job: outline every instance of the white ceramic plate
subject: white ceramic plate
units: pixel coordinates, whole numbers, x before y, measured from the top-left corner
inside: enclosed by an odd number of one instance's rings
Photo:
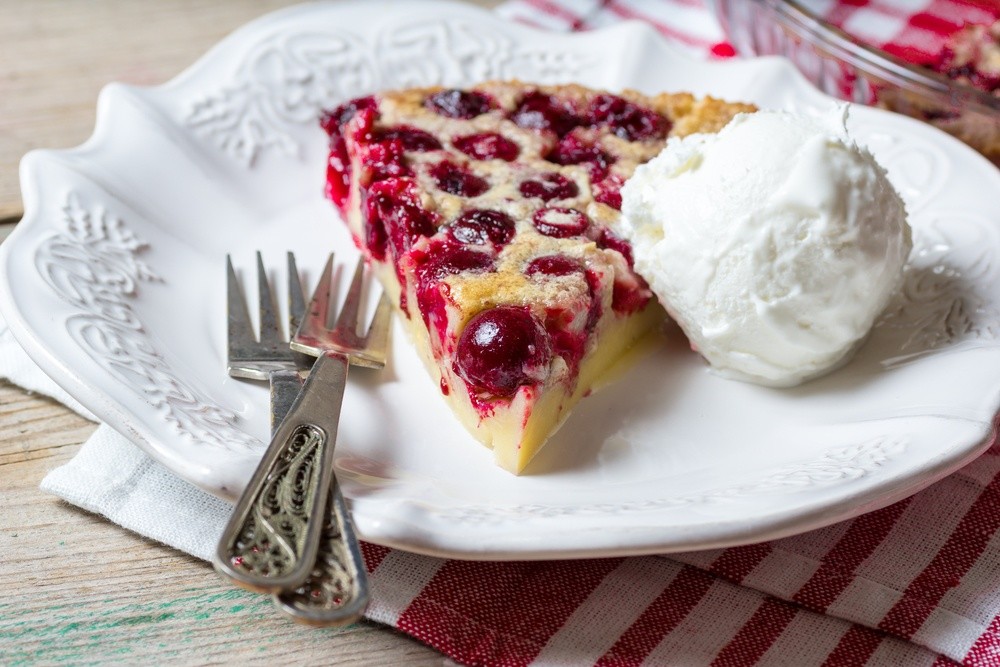
[[[96,133],[74,150],[33,152],[21,165],[26,217],[0,249],[0,305],[16,336],[41,367],[91,410],[183,478],[219,495],[232,497],[246,481],[267,436],[265,387],[225,376],[224,256],[231,252],[246,277],[252,277],[253,250],[261,248],[280,283],[284,250],[296,250],[310,285],[330,248],[349,260],[356,254],[334,210],[322,197],[325,139],[315,120],[320,109],[379,88],[514,77],[541,82],[573,81],[608,89],[689,90],[776,107],[818,111],[831,103],[778,58],[709,64],[681,58],[645,25],[629,24],[581,35],[553,35],[515,26],[468,6],[419,1],[391,4],[367,2],[301,7],[266,17],[236,32],[171,83],[147,90],[112,84],[100,95]],[[390,366],[382,373],[352,372],[336,463],[360,533],[373,542],[448,556],[501,559],[648,553],[729,545],[792,534],[856,515],[901,499],[963,465],[983,450],[1000,400],[1000,275],[1000,174],[959,142],[915,121],[875,110],[856,109],[853,129],[875,152],[910,205],[916,243],[905,287],[858,356],[844,369],[795,390],[775,390],[715,378],[677,336],[623,378],[587,399],[521,478],[494,467],[491,453],[473,441],[452,418],[400,331],[396,330]]]

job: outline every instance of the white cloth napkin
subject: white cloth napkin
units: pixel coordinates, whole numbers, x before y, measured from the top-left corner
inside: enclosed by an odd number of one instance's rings
[[[60,402],[84,417],[93,421],[98,421],[91,413],[48,377],[30,358],[16,341],[2,315],[0,315],[0,379],[5,379],[29,391],[46,395]]]

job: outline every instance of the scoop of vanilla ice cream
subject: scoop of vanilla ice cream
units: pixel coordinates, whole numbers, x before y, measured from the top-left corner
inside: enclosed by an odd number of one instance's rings
[[[857,347],[900,284],[904,265],[912,246],[903,202],[872,155],[847,135],[848,106],[842,106],[819,118],[776,110],[737,115],[721,132],[671,139],[660,155],[638,169],[622,188],[623,232],[633,244],[635,266],[698,350],[718,373],[771,386],[791,386],[838,366]]]

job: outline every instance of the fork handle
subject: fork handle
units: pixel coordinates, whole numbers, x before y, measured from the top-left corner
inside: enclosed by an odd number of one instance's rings
[[[324,523],[323,519],[333,482],[333,455],[349,364],[346,356],[328,351],[317,359],[302,389],[285,418],[281,423],[255,472],[237,504],[221,538],[214,562],[216,569],[239,585],[260,592],[275,592],[297,588],[305,582],[313,570]]]
[[[361,618],[369,603],[368,580],[365,565],[347,508],[335,478],[326,512],[325,523],[314,571],[301,587],[275,594],[274,600],[280,610],[295,620],[309,625],[326,627],[347,625],[355,622]]]
[[[302,387],[302,380],[297,370],[290,369],[272,371],[269,375],[270,395],[270,433],[273,435],[290,410]]]
[[[369,602],[369,586],[363,556],[338,481],[335,475],[323,519],[324,523],[314,569],[305,582],[299,587],[274,594],[274,602],[283,612],[299,622],[323,627],[348,625],[358,620],[363,614]],[[275,371],[270,377],[272,434],[285,417],[301,388],[302,382],[297,372],[292,370]]]

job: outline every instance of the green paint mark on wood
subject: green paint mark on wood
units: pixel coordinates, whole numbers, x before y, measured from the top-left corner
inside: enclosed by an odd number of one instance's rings
[[[28,609],[8,603],[0,605],[0,638],[4,647],[2,661],[4,665],[44,662],[48,664],[87,664],[94,657],[108,659],[112,655],[147,655],[154,645],[159,658],[168,658],[181,652],[180,644],[190,645],[194,641],[203,641],[202,631],[213,618],[240,613],[257,617],[272,613],[270,598],[238,589],[189,589],[187,594],[175,599],[125,602],[120,598],[93,598],[83,601],[47,606],[39,623],[39,608]],[[225,632],[231,636],[236,634],[232,622],[227,622]]]

